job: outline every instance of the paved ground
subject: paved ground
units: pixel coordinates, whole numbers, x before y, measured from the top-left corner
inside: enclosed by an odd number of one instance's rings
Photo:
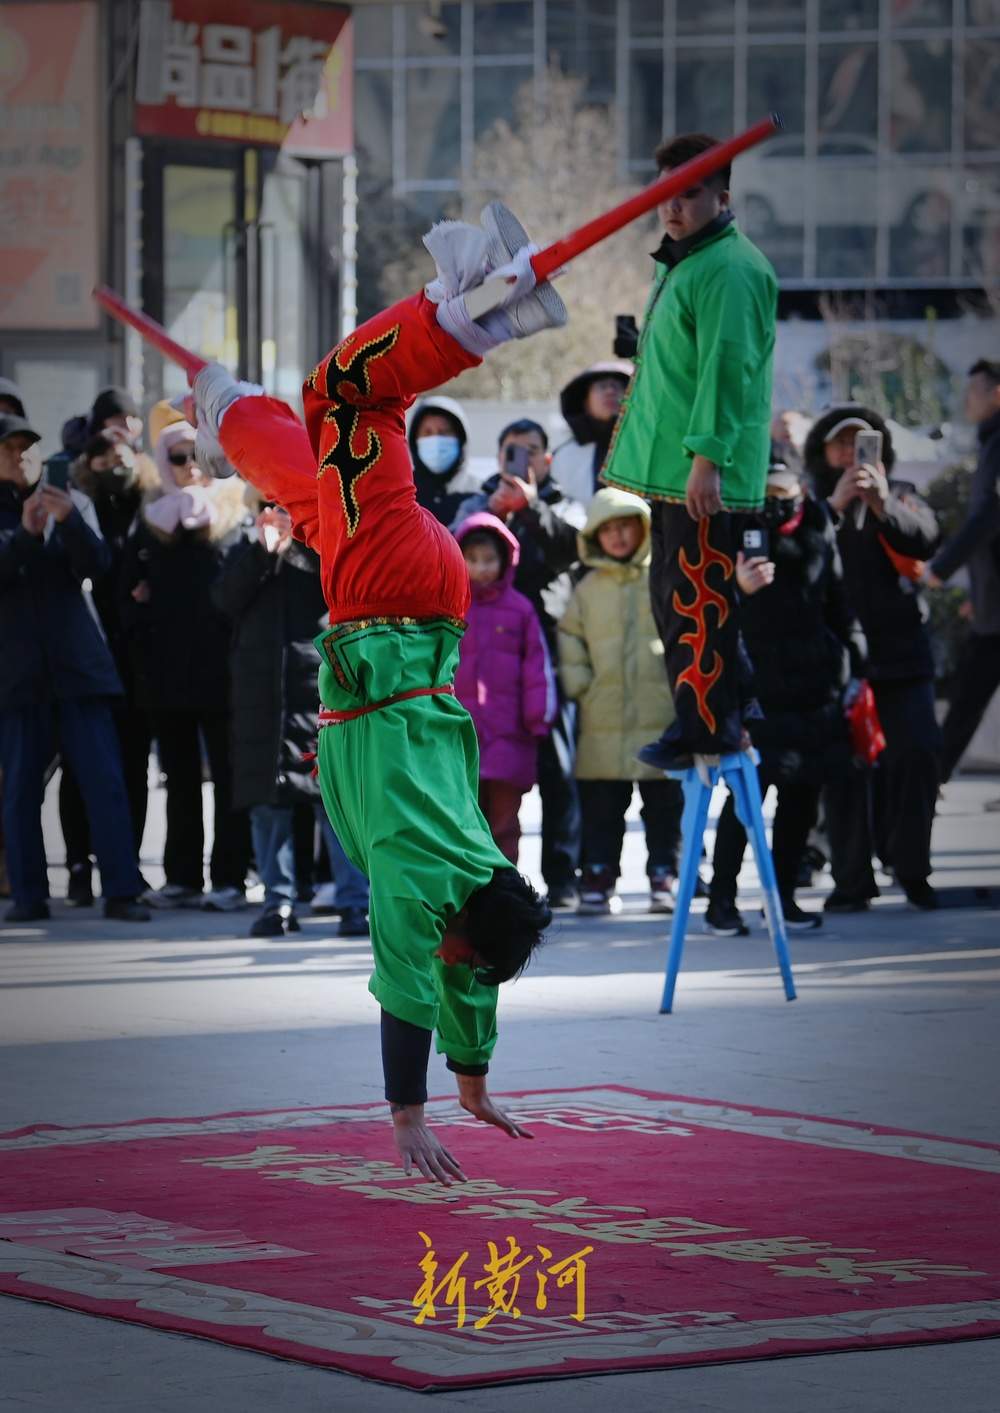
[[[996,1038],[1000,1019],[1000,914],[980,906],[925,916],[906,911],[891,890],[866,916],[842,919],[792,946],[800,1000],[785,1004],[761,926],[748,941],[690,938],[673,1017],[659,1017],[665,923],[644,913],[641,838],[633,828],[625,851],[626,912],[612,920],[561,919],[532,973],[502,993],[501,1042],[492,1075],[496,1089],[614,1082],[991,1141],[999,1139]],[[66,1124],[373,1100],[379,1098],[377,1008],[367,995],[368,944],[335,940],[327,920],[309,919],[300,938],[254,943],[242,937],[250,915],[168,914],[144,929],[108,925],[58,904],[50,925],[1,930],[0,1130],[39,1121]],[[29,1408],[51,1413],[262,1413],[266,1410],[408,1410],[426,1406],[426,1397],[250,1353],[18,1300],[0,1299],[0,1409]],[[742,1407],[780,1413],[933,1413],[947,1406],[978,1413],[996,1410],[1000,1340],[985,1340],[911,1349],[809,1357],[433,1395],[440,1403],[495,1413],[603,1409],[611,1398],[641,1409],[697,1413]],[[939,887],[1000,886],[1000,814],[983,813],[983,802],[1000,794],[1000,779],[973,778],[949,786],[935,837]],[[530,805],[524,861],[531,872],[539,855]],[[147,843],[155,843],[163,804],[157,797]],[[443,1068],[432,1078],[432,1093],[451,1088]]]

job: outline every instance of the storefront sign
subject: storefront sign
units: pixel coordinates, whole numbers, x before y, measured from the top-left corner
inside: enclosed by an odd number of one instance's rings
[[[352,60],[349,10],[335,6],[288,3],[235,3],[231,0],[142,0],[134,128],[139,135],[233,141],[245,144],[278,146],[298,156],[332,156],[352,151]]]
[[[98,183],[98,101],[100,78],[97,49],[97,4],[83,3],[0,5],[0,329],[94,329],[100,318],[89,293],[98,279],[99,188]]]

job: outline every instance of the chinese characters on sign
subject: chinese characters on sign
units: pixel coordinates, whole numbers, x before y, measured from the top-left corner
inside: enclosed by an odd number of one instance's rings
[[[485,1313],[474,1322],[474,1329],[484,1329],[500,1313],[516,1320],[522,1315],[517,1303],[522,1272],[536,1261],[533,1252],[525,1255],[513,1236],[507,1236],[507,1251],[502,1252],[494,1241],[487,1242],[489,1255],[483,1266],[485,1275],[474,1282],[473,1290],[483,1290],[490,1303]],[[421,1231],[419,1235],[426,1249],[418,1265],[425,1276],[411,1302],[418,1310],[412,1322],[419,1326],[427,1320],[437,1320],[437,1305],[456,1308],[456,1329],[465,1326],[468,1276],[462,1270],[471,1253],[464,1251],[440,1279],[436,1279],[439,1263],[430,1237]],[[573,1286],[575,1293],[575,1307],[570,1318],[582,1323],[586,1317],[585,1300],[586,1257],[595,1249],[588,1245],[546,1267],[543,1263],[552,1262],[553,1251],[540,1244],[535,1247],[540,1259],[534,1271],[536,1285],[533,1308],[543,1312],[548,1306],[547,1286],[554,1277],[558,1288]]]
[[[87,329],[97,326],[98,312],[89,292],[98,279],[98,108],[97,5],[91,3],[0,5],[0,329]]]
[[[352,150],[350,25],[348,12],[340,7],[268,3],[231,4],[226,0],[145,0],[142,5],[136,93],[136,129],[140,134],[230,140],[281,146],[300,155],[330,156]]]

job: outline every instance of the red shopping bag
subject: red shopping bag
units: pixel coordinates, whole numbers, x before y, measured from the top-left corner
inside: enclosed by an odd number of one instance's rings
[[[874,694],[869,683],[864,681],[857,696],[847,712],[852,748],[855,756],[865,765],[872,765],[886,746],[886,741],[879,719]]]

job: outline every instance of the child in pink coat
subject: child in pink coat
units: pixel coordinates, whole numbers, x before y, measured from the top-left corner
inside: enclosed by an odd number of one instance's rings
[[[516,867],[520,834],[518,814],[523,794],[537,782],[537,739],[548,734],[557,706],[554,670],[537,616],[529,600],[512,587],[519,556],[518,540],[496,516],[483,512],[468,517],[455,532],[469,571],[472,597],[454,685],[456,695],[472,716],[480,746],[479,802],[499,849]]]

